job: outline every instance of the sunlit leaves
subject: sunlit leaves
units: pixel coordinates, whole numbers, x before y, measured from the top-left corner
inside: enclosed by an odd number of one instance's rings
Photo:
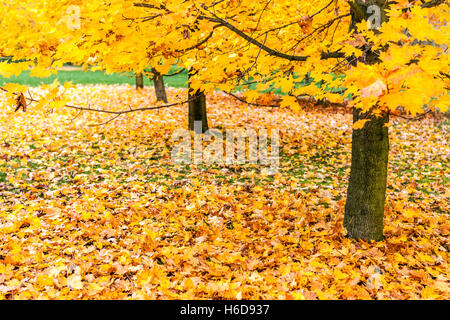
[[[341,102],[351,93],[354,99],[353,105],[370,111],[375,104],[382,110],[395,110],[400,107],[404,112],[415,115],[434,107],[442,108],[442,97],[447,95],[448,78],[442,75],[449,74],[448,47],[446,36],[448,32],[448,12],[444,4],[431,8],[422,8],[420,1],[391,3],[385,10],[390,19],[376,30],[371,30],[366,20],[359,23],[355,32],[350,34],[350,7],[347,1],[315,1],[313,6],[309,1],[285,2],[281,3],[262,1],[178,1],[144,1],[142,6],[123,0],[108,2],[99,0],[86,2],[60,1],[50,4],[43,1],[12,2],[0,12],[3,32],[0,41],[4,55],[36,62],[31,71],[33,75],[44,76],[68,62],[111,72],[135,71],[140,74],[150,65],[163,74],[168,73],[172,65],[176,64],[200,71],[193,76],[193,87],[209,92],[214,89],[228,90],[247,81],[263,83],[266,88],[280,88],[286,93],[311,95],[319,99],[327,98],[334,102]],[[252,44],[232,30],[203,17],[232,17],[231,25],[273,51],[309,58],[302,62],[290,61],[272,55],[257,44]],[[364,88],[377,81],[382,81],[386,87],[384,94],[373,99],[364,96]],[[28,62],[16,64],[1,64],[0,73],[6,76],[15,75],[28,68]],[[78,5],[80,14],[80,27],[74,29],[69,26],[70,8]],[[378,54],[380,59],[370,70],[363,64],[369,50]],[[337,94],[328,92],[330,87],[342,87],[342,78],[327,76],[331,73],[346,76],[344,92]],[[346,58],[320,59],[323,52],[341,52]],[[244,86],[251,101],[263,89]],[[314,80],[314,84],[298,84],[307,75]],[[408,97],[408,103],[399,104],[403,95]],[[25,17],[18,22],[17,16]]]

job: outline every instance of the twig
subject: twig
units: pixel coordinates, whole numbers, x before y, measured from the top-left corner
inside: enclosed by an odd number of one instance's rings
[[[64,104],[63,107],[74,109],[81,111],[88,111],[102,113],[118,115],[126,114],[134,112],[153,110],[157,110],[185,104],[196,98],[191,98],[187,100],[186,101],[168,104],[164,105],[148,107],[137,108],[135,109],[130,108],[129,110],[119,110],[119,111],[99,109],[92,109],[89,105],[88,109],[87,107],[83,107],[75,106],[67,104]],[[26,97],[26,99],[32,102],[38,102],[40,101],[35,99],[30,96],[31,97]],[[10,92],[2,87],[0,87],[0,91],[1,90],[5,92]]]
[[[280,105],[264,105],[256,103],[249,102],[242,98],[230,92],[224,91],[223,92],[229,95],[237,100],[238,100],[246,104],[257,107],[280,107]]]
[[[117,115],[113,117],[107,121],[102,123],[89,125],[89,127],[96,127],[106,125],[110,123],[122,115],[123,114],[117,114]]]
[[[429,110],[421,114],[414,117],[409,117],[392,112],[389,113],[389,114],[406,120],[413,121],[419,120],[421,119],[432,112],[432,110]]]

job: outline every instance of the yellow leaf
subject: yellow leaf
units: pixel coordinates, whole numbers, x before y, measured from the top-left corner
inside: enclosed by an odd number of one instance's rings
[[[358,130],[358,129],[362,129],[364,126],[366,122],[371,121],[368,119],[364,119],[356,121],[353,125],[353,129]]]
[[[72,290],[78,290],[83,289],[83,283],[81,279],[81,276],[77,274],[72,274],[67,280],[67,286]]]
[[[281,101],[280,106],[282,108],[288,107],[292,108],[293,111],[298,111],[299,109],[299,105],[296,97],[292,96],[283,96]]]
[[[28,90],[27,86],[22,85],[13,83],[8,83],[4,85],[3,84],[2,88],[12,93],[15,92],[25,92]]]

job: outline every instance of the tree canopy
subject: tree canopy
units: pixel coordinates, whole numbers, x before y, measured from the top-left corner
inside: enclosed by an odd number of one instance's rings
[[[31,67],[33,75],[40,76],[48,75],[67,62],[114,72],[131,70],[140,73],[150,65],[166,75],[173,65],[200,70],[191,80],[192,86],[206,92],[216,89],[231,91],[237,86],[253,81],[258,86],[245,88],[248,102],[255,101],[259,91],[271,88],[280,88],[289,95],[283,97],[282,106],[296,106],[296,98],[306,95],[339,103],[351,96],[350,104],[364,111],[397,113],[398,108],[413,116],[435,108],[445,111],[448,106],[449,63],[447,39],[448,29],[448,5],[443,1],[331,1],[218,1],[130,1],[126,0],[104,1],[31,1],[9,1],[1,8],[1,54],[22,62],[13,64],[1,63],[0,72],[3,76],[16,74]],[[376,54],[370,63],[366,63],[371,53]],[[352,20],[352,12],[363,15]],[[375,6],[372,15],[368,14],[370,5]],[[359,9],[350,11],[362,3]]]

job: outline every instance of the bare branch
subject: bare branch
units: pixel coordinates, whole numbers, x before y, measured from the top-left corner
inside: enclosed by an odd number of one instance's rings
[[[63,105],[63,107],[77,110],[82,111],[86,111],[118,115],[126,114],[134,112],[153,110],[157,110],[185,104],[194,99],[195,98],[192,98],[185,101],[157,106],[145,107],[133,109],[132,110],[131,106],[129,110],[120,110],[116,111],[112,110],[96,109],[91,108],[90,106],[88,107],[84,107],[69,105],[67,104]],[[39,102],[39,100],[37,100],[31,97],[23,97],[26,99],[31,102]],[[2,87],[0,87],[0,91],[1,90],[5,92],[10,92]]]
[[[106,125],[110,123],[122,115],[123,114],[118,114],[107,121],[102,123],[97,124],[89,125],[89,127],[96,127]]]
[[[185,104],[189,102],[190,101],[189,99],[185,101],[169,104],[159,106],[145,107],[133,109],[125,110],[113,111],[115,110],[94,109],[90,108],[68,105],[64,105],[64,107],[84,111],[86,111],[102,113],[118,115],[126,114],[136,112],[152,110],[157,110]]]
[[[413,117],[409,117],[399,114],[392,112],[389,113],[389,114],[406,120],[413,121],[419,120],[421,119],[432,112],[432,110],[429,110],[417,116]]]
[[[246,104],[249,105],[257,107],[280,107],[280,105],[264,105],[256,103],[249,102],[242,98],[230,92],[224,91],[223,92],[229,95],[237,100]]]
[[[431,8],[439,5],[445,3],[445,0],[430,0],[432,1],[425,2],[420,6],[423,8]]]
[[[164,77],[170,77],[175,76],[185,71],[186,69],[183,68],[181,69],[180,70],[170,74],[164,75]]]

